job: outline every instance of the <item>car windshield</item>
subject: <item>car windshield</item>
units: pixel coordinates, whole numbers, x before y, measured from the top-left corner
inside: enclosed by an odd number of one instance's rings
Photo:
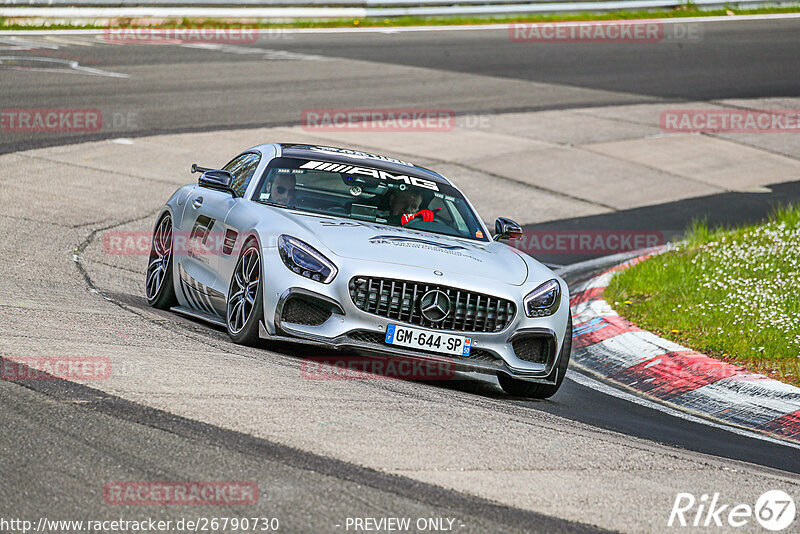
[[[488,239],[484,234],[478,219],[459,191],[449,185],[418,177],[400,174],[358,165],[293,158],[279,157],[271,161],[253,199],[263,203],[310,212],[420,230],[440,234],[484,241]]]

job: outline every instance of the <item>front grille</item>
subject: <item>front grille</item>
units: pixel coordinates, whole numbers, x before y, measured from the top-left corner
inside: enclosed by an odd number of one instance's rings
[[[300,297],[291,297],[284,304],[281,320],[286,322],[311,326],[318,326],[324,323],[333,314],[330,310],[313,302],[311,300]]]
[[[546,364],[548,359],[552,343],[548,338],[540,336],[529,336],[512,340],[512,346],[515,353],[518,358],[525,361],[542,364]]]
[[[472,349],[469,356],[465,357],[461,357],[453,355],[437,353],[437,355],[456,358],[462,358],[468,360],[490,362],[500,361],[500,357],[494,353],[483,349]],[[384,344],[385,338],[385,334],[378,333],[367,331],[355,331],[348,334],[348,337],[356,341],[377,344]],[[421,352],[429,352],[418,349],[411,349],[404,347],[392,345],[393,350]]]
[[[400,280],[357,276],[350,280],[349,288],[351,297],[355,305],[363,311],[379,316],[428,328],[470,332],[499,332],[508,326],[513,318],[516,310],[515,304],[511,301],[478,293],[440,285]],[[436,289],[441,290],[449,296],[451,308],[449,314],[441,322],[432,322],[425,319],[420,312],[419,301],[426,292]]]

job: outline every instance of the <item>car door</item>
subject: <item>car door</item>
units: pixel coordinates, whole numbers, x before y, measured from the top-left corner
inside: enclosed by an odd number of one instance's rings
[[[229,280],[223,280],[219,275],[219,263],[235,253],[235,247],[230,246],[237,234],[236,230],[226,226],[224,222],[227,214],[241,198],[261,159],[258,153],[245,153],[236,157],[223,168],[233,175],[232,187],[237,194],[201,187],[196,188],[189,196],[183,218],[187,225],[188,235],[186,249],[186,256],[179,271],[181,286],[185,292],[186,299],[196,310],[218,316],[224,316],[226,307],[225,295]]]

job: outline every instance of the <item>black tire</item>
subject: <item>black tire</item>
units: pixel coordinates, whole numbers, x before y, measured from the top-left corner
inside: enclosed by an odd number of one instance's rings
[[[146,274],[146,297],[149,305],[158,309],[166,310],[178,304],[175,292],[173,277],[173,225],[170,213],[165,213],[156,225],[151,242],[151,247]]]
[[[498,379],[503,390],[509,394],[515,396],[541,399],[545,399],[554,395],[559,389],[563,381],[568,365],[571,353],[572,339],[572,318],[570,312],[564,339],[559,357],[557,380],[555,384],[538,384],[516,379],[504,373],[498,374]]]
[[[255,345],[259,340],[259,324],[263,317],[263,289],[261,253],[258,243],[255,239],[250,239],[243,248],[233,273],[229,287],[226,308],[226,327],[229,335],[236,344]],[[258,276],[254,281],[253,276]]]

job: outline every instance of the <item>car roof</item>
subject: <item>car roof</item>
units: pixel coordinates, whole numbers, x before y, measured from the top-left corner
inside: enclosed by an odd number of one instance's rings
[[[282,143],[278,145],[280,149],[278,156],[292,157],[306,159],[344,163],[380,169],[397,174],[403,174],[431,180],[443,184],[451,185],[448,179],[435,171],[394,158],[351,149],[319,145]]]

